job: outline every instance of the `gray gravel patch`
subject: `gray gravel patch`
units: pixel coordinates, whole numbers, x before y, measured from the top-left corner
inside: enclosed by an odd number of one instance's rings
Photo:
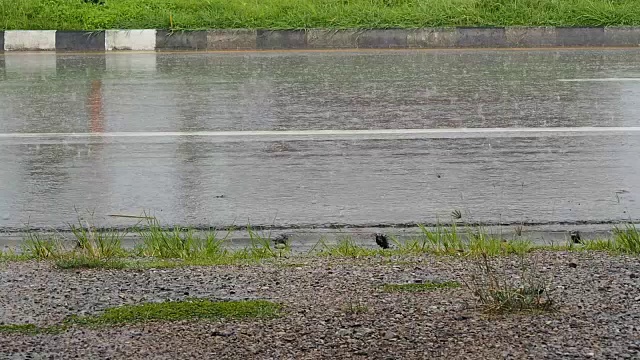
[[[285,314],[282,318],[263,320],[217,320],[138,324],[114,328],[72,328],[63,333],[31,335],[0,333],[0,359],[71,358],[154,359],[207,358],[306,359],[343,358],[366,359],[422,359],[426,358],[473,359],[515,358],[548,359],[620,358],[640,359],[640,264],[637,258],[590,252],[539,252],[528,255],[561,304],[557,312],[538,314],[487,315],[479,309],[470,290],[464,287],[416,293],[385,293],[380,288],[382,284],[440,280],[466,281],[474,270],[468,259],[425,256],[421,257],[345,259],[296,258],[262,265],[203,267],[134,271],[96,270],[62,271],[48,263],[26,262],[0,263],[0,323],[57,324],[69,315],[95,314],[111,306],[197,297],[220,299],[263,298],[285,304]],[[505,277],[516,279],[520,272],[518,258],[500,259]],[[366,308],[367,312],[349,312],[350,303]]]

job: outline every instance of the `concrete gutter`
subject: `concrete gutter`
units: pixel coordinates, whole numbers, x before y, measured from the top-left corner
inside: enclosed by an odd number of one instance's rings
[[[331,229],[327,228],[302,228],[283,230],[256,230],[260,236],[274,238],[281,234],[288,234],[291,246],[295,253],[307,252],[321,243],[335,244],[347,237],[357,244],[374,248],[378,247],[374,240],[374,233],[383,233],[394,236],[401,242],[422,237],[422,231],[416,227],[399,228],[363,227],[361,228]],[[570,233],[573,229],[580,231],[582,240],[605,239],[611,238],[612,226],[605,224],[595,224],[582,226],[568,226],[554,225],[536,226],[522,225],[520,234],[515,234],[515,226],[490,226],[481,228],[483,232],[497,238],[508,240],[526,240],[537,246],[562,245],[569,245]],[[27,233],[23,232],[0,233],[0,251],[14,251],[19,252]],[[251,246],[251,240],[247,230],[237,230],[228,235],[226,231],[219,231],[218,236],[227,238],[229,248],[239,249]],[[44,236],[56,235],[65,240],[65,246],[73,246],[74,236],[67,230],[62,231],[42,231],[36,232]],[[132,249],[142,240],[132,232],[128,232],[122,242],[122,246],[127,249]],[[464,240],[468,239],[469,231],[480,228],[468,228],[461,224],[458,229],[459,236]],[[195,230],[196,234],[202,235],[199,230]]]
[[[433,28],[409,29],[340,30],[316,29],[298,30],[254,30],[244,29],[189,31],[146,30],[112,30],[88,32],[83,31],[27,30],[0,31],[0,51],[107,51],[122,50],[147,51],[200,50],[204,51],[229,50],[318,49],[369,49],[484,48],[589,47],[640,47],[640,27],[563,28],[559,27],[498,27],[494,28]]]

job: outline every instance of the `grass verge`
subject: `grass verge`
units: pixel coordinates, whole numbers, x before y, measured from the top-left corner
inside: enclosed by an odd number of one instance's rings
[[[625,253],[636,254],[640,254],[640,233],[635,225],[631,224],[624,227],[625,228],[615,227],[613,231],[614,239],[612,243],[614,250]]]
[[[220,238],[216,231],[209,231],[198,233],[189,228],[183,229],[176,227],[169,230],[164,229],[156,218],[148,218],[147,226],[144,228],[135,229],[142,241],[137,247],[137,251],[138,255],[147,257],[183,259],[206,258],[222,258],[226,256],[227,252],[224,248],[224,243],[228,237]]]
[[[106,0],[101,4],[80,0],[0,0],[0,29],[45,29],[68,30],[129,29],[155,29],[254,28],[277,29],[328,28],[403,28],[459,26],[593,26],[640,25],[640,8],[635,0],[425,0],[421,1],[399,0],[270,0],[255,1],[233,0]]]
[[[384,255],[385,254],[389,255],[392,253],[388,251],[387,252],[377,249],[369,248],[358,244],[349,236],[345,236],[335,244],[327,244],[326,241],[322,240],[309,252],[322,256],[343,257],[357,258],[360,257],[374,256],[380,254]]]
[[[640,254],[640,232],[634,224],[627,224],[623,226],[615,226],[612,231],[612,237],[584,241],[583,246],[577,246],[571,243],[568,247],[568,250],[577,250],[605,251],[615,254]]]
[[[114,230],[104,231],[99,231],[91,224],[87,222],[83,224],[81,219],[78,219],[78,225],[70,224],[70,228],[75,240],[76,245],[74,251],[89,258],[99,259],[116,257],[126,255],[122,247],[122,241],[128,233],[125,231]]]
[[[133,324],[152,321],[163,321],[167,322],[185,320],[208,319],[235,319],[258,318],[272,318],[280,315],[282,308],[280,304],[264,300],[220,301],[213,301],[205,299],[190,299],[182,301],[171,301],[159,303],[148,303],[136,305],[127,305],[108,309],[100,315],[80,317],[74,316],[67,318],[62,324],[46,327],[38,327],[32,324],[16,324],[0,325],[0,332],[28,334],[47,333],[53,333],[63,331],[72,326],[117,326],[125,324]]]
[[[438,289],[445,289],[456,288],[460,287],[460,283],[453,281],[444,281],[442,282],[429,282],[419,283],[397,284],[385,284],[382,286],[382,290],[389,293],[408,292],[423,292],[430,291]]]
[[[537,273],[534,266],[525,262],[525,258],[521,257],[520,273],[516,275],[503,273],[501,264],[495,264],[485,255],[476,258],[475,264],[476,268],[469,280],[465,282],[466,287],[476,296],[479,304],[486,312],[491,313],[536,312],[551,311],[556,309],[557,303],[548,289],[547,282],[541,275]]]
[[[430,253],[442,255],[464,255],[466,254],[477,255],[482,253],[493,256],[516,254],[523,254],[532,250],[533,246],[531,242],[527,240],[516,239],[512,240],[506,240],[487,232],[481,227],[466,227],[460,228],[454,220],[449,226],[438,224],[431,228],[419,224],[421,235],[417,238],[411,239],[403,243],[395,241],[399,252],[406,253],[412,253],[416,254],[425,253]]]
[[[109,230],[99,230],[90,224],[70,225],[73,239],[64,239],[58,234],[27,233],[20,253],[0,251],[0,260],[4,261],[33,259],[42,260],[53,260],[60,269],[88,268],[121,269],[169,268],[183,266],[202,266],[248,264],[264,261],[288,258],[291,253],[289,240],[272,239],[271,234],[254,231],[249,225],[247,228],[251,243],[243,249],[231,249],[226,246],[231,230],[222,238],[214,231],[196,231],[190,228],[164,229],[155,218],[145,217],[148,221],[147,227],[135,227],[129,231],[136,233],[140,239],[134,250],[122,249],[122,241],[127,231]],[[402,242],[391,235],[389,237],[392,244],[390,249],[382,249],[374,246],[373,240],[367,245],[358,243],[348,235],[332,245],[321,239],[307,255],[354,258],[380,256],[392,260],[394,256],[431,254],[457,256],[496,256],[523,255],[534,250],[596,250],[628,254],[640,254],[640,231],[633,225],[614,227],[612,238],[586,241],[581,245],[571,243],[561,246],[536,246],[519,235],[510,240],[487,232],[481,227],[458,225],[453,217],[450,225],[420,226],[420,235]],[[75,244],[75,247],[65,246],[63,244]]]
[[[165,268],[181,266],[203,266],[254,263],[262,260],[286,257],[290,252],[290,244],[273,244],[270,234],[266,235],[248,228],[252,243],[244,249],[232,250],[226,248],[226,243],[231,230],[222,238],[214,231],[196,231],[190,228],[164,229],[156,218],[145,216],[147,223],[145,227],[137,226],[130,230],[141,239],[134,250],[125,250],[122,246],[122,242],[128,231],[97,229],[93,224],[79,220],[77,224],[70,224],[72,239],[64,239],[58,234],[49,235],[31,232],[26,233],[20,254],[0,252],[0,260],[53,260],[58,268],[65,269],[99,268],[108,269],[128,269]]]
[[[22,252],[25,256],[40,259],[52,259],[61,256],[65,251],[65,250],[59,238],[54,235],[46,235],[33,232],[27,232],[22,248]]]
[[[55,261],[56,266],[61,269],[118,269],[135,268],[135,263],[126,261],[121,259],[106,259],[94,258],[83,256],[78,257],[68,257],[60,258]]]

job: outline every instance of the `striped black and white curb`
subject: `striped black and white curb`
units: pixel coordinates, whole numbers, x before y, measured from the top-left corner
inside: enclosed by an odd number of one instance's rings
[[[170,50],[245,50],[298,49],[415,48],[499,48],[572,47],[640,47],[640,27],[572,28],[548,27],[507,27],[503,28],[437,28],[369,30],[336,30],[318,29],[296,30],[253,30],[245,29],[189,31],[173,31],[148,29],[136,30],[112,30],[88,32],[81,31],[29,30],[16,30],[0,31],[0,51],[102,51],[125,50],[143,51]]]

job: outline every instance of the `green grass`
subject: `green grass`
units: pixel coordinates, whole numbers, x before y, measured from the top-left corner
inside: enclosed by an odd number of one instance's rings
[[[10,333],[31,335],[44,334],[59,334],[67,329],[68,325],[55,325],[43,327],[40,327],[33,324],[4,324],[0,326],[0,333]]]
[[[56,258],[65,252],[65,250],[59,238],[54,235],[49,236],[31,231],[27,233],[22,246],[22,252],[25,256],[40,259],[51,259]]]
[[[158,220],[152,217],[145,217],[148,225],[144,227],[136,226],[130,230],[138,235],[139,240],[133,251],[123,249],[122,242],[129,231],[97,229],[93,224],[80,222],[76,225],[71,223],[70,228],[75,248],[66,249],[59,235],[46,235],[32,232],[26,233],[21,254],[1,252],[0,256],[1,260],[19,260],[24,259],[53,260],[58,268],[65,269],[95,268],[110,269],[128,269],[167,268],[181,266],[205,266],[253,263],[268,259],[274,259],[284,257],[290,253],[290,245],[278,246],[273,245],[270,235],[265,236],[247,227],[252,242],[247,248],[236,250],[227,249],[225,245],[231,230],[222,238],[214,231],[196,231],[191,228],[182,228],[164,229]]]
[[[0,325],[0,333],[19,333],[24,334],[55,333],[64,331],[71,326],[120,326],[126,324],[133,324],[152,321],[160,321],[167,322],[185,320],[212,319],[272,318],[280,315],[283,307],[279,304],[264,300],[218,301],[213,301],[205,299],[190,299],[182,301],[170,301],[159,303],[147,303],[135,305],[126,305],[105,310],[102,314],[82,317],[74,316],[69,317],[61,324],[45,327],[41,327],[31,324],[14,324]]]
[[[267,259],[253,258],[245,248],[237,251],[228,251],[225,256],[208,258],[204,257],[181,259],[162,259],[150,257],[128,257],[105,259],[98,259],[80,256],[71,255],[54,260],[55,264],[58,268],[63,269],[129,269],[135,270],[169,268],[195,266],[210,266],[231,265],[254,264]]]
[[[130,269],[171,268],[183,266],[203,266],[249,264],[265,261],[278,261],[283,258],[288,258],[291,253],[290,243],[275,245],[269,233],[255,231],[249,225],[247,229],[251,243],[243,249],[228,249],[227,242],[231,229],[221,238],[216,231],[196,231],[191,228],[181,228],[165,229],[154,217],[145,217],[148,222],[146,227],[135,227],[129,230],[99,230],[89,223],[70,226],[74,248],[65,248],[64,243],[69,243],[71,239],[63,239],[59,233],[50,235],[32,232],[27,232],[20,252],[8,251],[0,252],[0,261],[39,260],[53,260],[59,269]],[[393,245],[391,249],[380,249],[374,243],[372,237],[370,245],[360,245],[349,236],[345,236],[334,244],[329,244],[322,238],[307,255],[352,258],[379,256],[391,259],[395,256],[432,254],[450,256],[497,256],[522,255],[535,250],[552,250],[573,251],[594,250],[628,254],[640,254],[640,231],[633,225],[614,227],[611,238],[585,241],[584,245],[536,246],[526,239],[507,240],[487,232],[481,227],[456,224],[457,218],[452,217],[451,225],[419,226],[419,235],[406,241],[400,241],[392,235],[388,235]],[[137,233],[139,240],[134,250],[122,249],[122,241],[127,233]]]
[[[142,241],[137,247],[138,256],[154,257],[168,259],[222,258],[228,255],[227,250],[223,248],[226,238],[219,238],[217,232],[213,231],[209,231],[197,233],[191,228],[184,229],[176,227],[170,230],[164,229],[156,218],[148,218],[147,227],[137,229],[136,231]]]
[[[580,249],[595,251],[605,251],[618,254],[630,254],[635,255],[640,254],[640,231],[632,224],[628,224],[623,227],[617,226],[613,228],[612,233],[613,236],[609,238],[603,238],[585,241],[584,246]],[[571,244],[570,249],[579,249],[581,248]]]
[[[269,233],[265,235],[252,229],[251,225],[248,225],[247,229],[250,239],[251,245],[245,249],[245,257],[256,259],[262,259],[277,258],[285,256],[289,254],[291,250],[290,244],[288,242],[282,247],[278,247],[274,244],[272,244],[271,234]]]
[[[491,289],[479,296],[482,304],[487,312],[494,313],[532,312],[538,312],[554,310],[554,304],[544,292],[544,289],[535,287],[527,287],[523,288],[507,288]]]
[[[21,253],[15,253],[17,252],[13,249],[8,249],[4,250],[0,249],[0,262],[7,261],[18,261],[27,260],[31,259],[31,257]]]
[[[422,237],[418,240],[413,240],[419,242],[420,250],[430,252],[447,254],[459,252],[464,252],[464,243],[455,221],[452,222],[450,227],[438,224],[433,228],[428,228],[423,225],[418,225],[422,233]]]
[[[180,259],[193,264],[199,263],[214,264],[229,264],[237,262],[254,261],[282,257],[290,254],[290,246],[278,247],[272,244],[271,234],[265,235],[253,230],[249,224],[247,228],[250,239],[250,245],[244,249],[232,251],[225,247],[227,239],[231,234],[231,230],[221,239],[216,231],[205,231],[197,232],[190,228],[180,228],[176,227],[168,230],[163,228],[157,219],[149,217],[147,227],[136,229],[137,233],[142,240],[136,248],[137,255],[143,257],[152,257],[162,259]]]
[[[453,281],[445,281],[441,282],[429,282],[419,283],[397,284],[384,284],[381,289],[385,292],[393,293],[402,292],[422,292],[434,290],[439,289],[456,288],[460,287],[460,283]]]
[[[595,239],[593,240],[589,240],[585,241],[583,249],[591,251],[604,251],[615,252],[616,247],[614,239]],[[576,249],[578,247],[574,245],[575,246],[571,246],[572,250]]]
[[[507,274],[504,270],[504,264],[498,259],[491,259],[484,253],[482,256],[474,258],[471,264],[475,269],[469,279],[464,282],[466,287],[475,295],[480,306],[488,313],[542,312],[557,310],[557,301],[548,288],[549,281],[541,276],[533,264],[526,262],[524,258],[520,256],[520,272],[517,277]]]
[[[634,224],[626,225],[624,228],[616,227],[613,230],[614,239],[613,243],[616,251],[632,254],[640,254],[640,233]]]
[[[134,263],[119,259],[102,259],[83,256],[78,256],[74,257],[70,257],[60,258],[55,261],[56,266],[61,269],[118,269],[135,268]]]
[[[0,333],[12,333],[31,334],[35,334],[41,331],[42,328],[38,328],[36,325],[30,324],[4,324],[0,326]]]
[[[267,318],[279,316],[281,305],[265,300],[219,301],[212,301],[204,299],[191,299],[183,301],[171,301],[159,303],[148,303],[137,305],[128,305],[107,309],[102,315],[83,317],[75,317],[67,320],[74,324],[85,325],[118,325],[154,321],[173,321],[199,319],[218,319]]]
[[[355,300],[349,299],[345,306],[343,307],[343,311],[347,314],[357,315],[358,314],[364,314],[369,312],[369,307],[364,304],[358,300]]]
[[[474,254],[485,253],[492,256],[518,254],[524,254],[533,250],[534,247],[531,241],[525,239],[519,240],[505,240],[488,235],[480,231],[471,234],[468,246],[468,252]]]
[[[349,236],[345,236],[335,244],[327,244],[323,239],[312,249],[311,253],[316,253],[321,256],[346,257],[355,258],[373,256],[379,254],[391,254],[391,252],[386,252],[376,249],[369,248],[358,244]]]
[[[507,26],[516,25],[539,26],[593,26],[640,25],[640,8],[636,0],[400,0],[179,0],[105,0],[105,5],[96,5],[79,0],[0,0],[0,29],[46,29],[69,30],[125,29],[157,28],[164,29],[245,28],[293,29],[310,28],[403,28],[457,26]]]
[[[394,240],[398,252],[404,254],[417,254],[430,253],[440,255],[473,255],[486,254],[492,256],[501,256],[513,254],[524,254],[534,249],[533,244],[527,240],[506,240],[488,233],[481,227],[465,227],[461,229],[453,220],[450,226],[439,224],[431,228],[419,224],[421,235],[416,238],[410,239],[403,243]]]
[[[111,230],[98,230],[91,224],[85,222],[85,224],[79,219],[77,225],[73,224],[69,225],[71,232],[75,238],[76,247],[74,251],[79,253],[86,257],[96,259],[111,258],[126,255],[122,247],[122,241],[127,234],[127,231]]]
[[[419,226],[421,234],[414,238],[399,242],[394,236],[389,236],[391,241],[394,245],[392,249],[382,249],[375,247],[369,247],[358,244],[349,236],[345,236],[335,244],[328,244],[323,240],[319,241],[310,253],[322,256],[347,257],[353,258],[375,256],[412,255],[432,254],[439,255],[460,255],[464,256],[486,254],[490,256],[504,256],[512,254],[523,254],[531,251],[535,248],[529,240],[504,240],[485,232],[483,228],[476,228],[466,227],[462,229],[453,221],[451,225],[443,225],[439,224],[433,227]]]
[[[25,236],[23,244],[21,247],[21,255],[26,258],[37,259],[41,260],[46,259],[58,260],[73,257],[96,260],[126,256],[126,252],[122,247],[122,241],[127,234],[127,231],[111,230],[99,230],[90,223],[84,222],[79,216],[77,224],[69,224],[69,228],[72,236],[72,241],[75,246],[70,249],[64,246],[62,237],[59,233],[49,234],[45,234],[29,231]]]

